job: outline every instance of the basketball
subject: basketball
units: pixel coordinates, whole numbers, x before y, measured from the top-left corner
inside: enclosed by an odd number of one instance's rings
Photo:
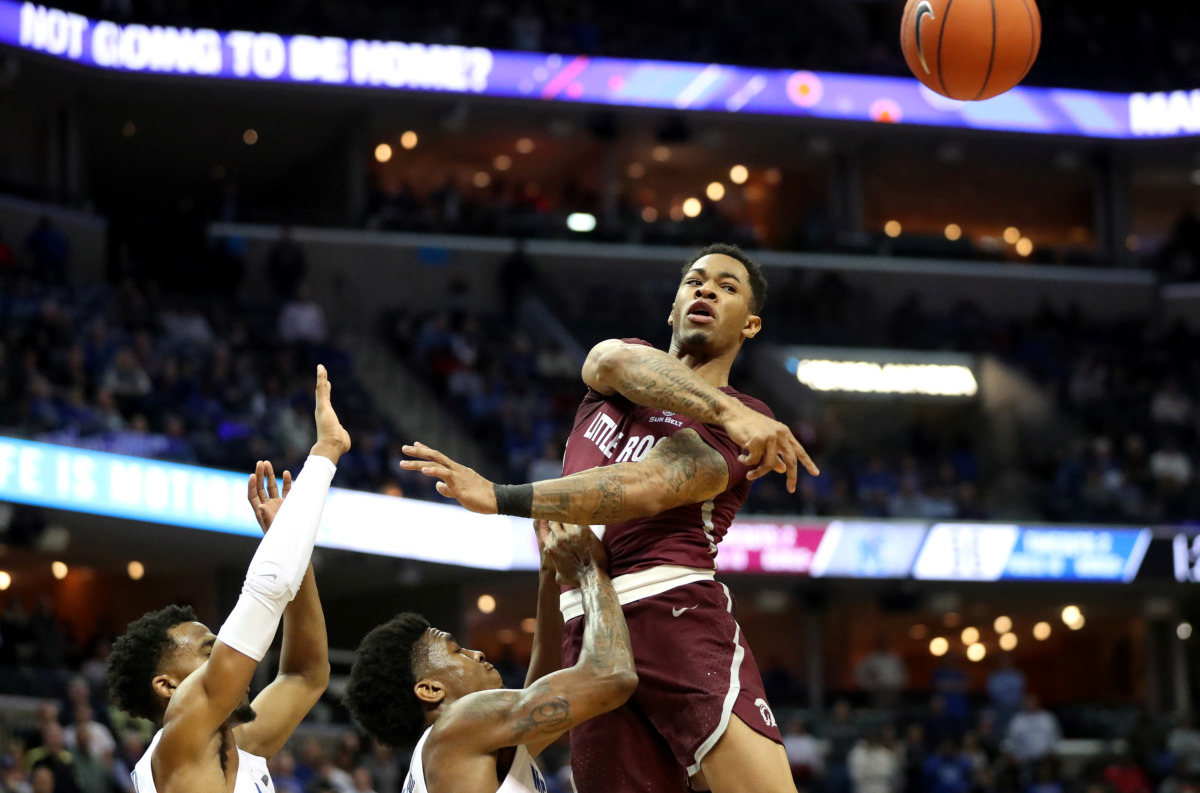
[[[1035,0],[908,0],[901,24],[901,45],[908,67],[918,79],[933,91],[956,100],[984,101],[1003,93],[1020,83],[1034,63],[1039,50],[1041,34],[1041,19]]]

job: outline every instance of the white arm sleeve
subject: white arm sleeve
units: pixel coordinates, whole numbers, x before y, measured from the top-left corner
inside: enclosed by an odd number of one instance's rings
[[[222,642],[256,661],[261,661],[272,643],[285,608],[299,590],[309,564],[326,497],[336,466],[327,458],[313,455],[309,457],[251,561],[238,603],[221,628],[218,637]]]

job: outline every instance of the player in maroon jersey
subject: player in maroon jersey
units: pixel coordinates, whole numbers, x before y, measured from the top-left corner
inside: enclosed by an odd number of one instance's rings
[[[582,373],[589,390],[578,411],[566,452],[562,479],[512,486],[495,484],[425,445],[407,446],[404,467],[439,479],[437,490],[473,511],[591,524],[608,551],[611,575],[629,626],[640,685],[628,704],[572,729],[572,766],[580,793],[685,791],[689,786],[718,793],[795,791],[789,767],[755,661],[733,616],[729,590],[714,579],[718,545],[748,493],[751,481],[774,470],[786,474],[788,490],[794,493],[799,466],[818,474],[805,450],[762,402],[729,388],[727,375],[744,342],[759,334],[767,284],[760,267],[736,247],[713,244],[688,261],[668,319],[673,339],[668,353],[639,340],[608,340],[592,348]],[[580,649],[582,608],[578,591],[562,593],[565,663],[574,664]]]

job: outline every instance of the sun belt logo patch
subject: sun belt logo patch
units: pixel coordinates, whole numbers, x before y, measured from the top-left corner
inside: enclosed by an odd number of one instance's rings
[[[774,727],[778,725],[769,704],[762,698],[757,698],[754,703],[759,709],[760,713],[767,727]]]

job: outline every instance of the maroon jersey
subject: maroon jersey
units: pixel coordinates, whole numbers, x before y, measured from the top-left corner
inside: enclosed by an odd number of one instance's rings
[[[661,565],[670,565],[715,570],[717,547],[749,493],[750,483],[746,478],[750,469],[737,460],[742,451],[719,426],[708,425],[676,413],[637,405],[618,393],[608,397],[590,389],[579,407],[564,455],[564,476],[611,464],[641,461],[657,443],[686,428],[696,431],[705,442],[721,454],[728,466],[727,490],[707,502],[674,508],[658,515],[608,525],[603,536],[613,577]],[[773,418],[773,412],[759,400],[727,387],[720,389],[756,411]],[[650,346],[646,341],[625,338],[626,343]]]

